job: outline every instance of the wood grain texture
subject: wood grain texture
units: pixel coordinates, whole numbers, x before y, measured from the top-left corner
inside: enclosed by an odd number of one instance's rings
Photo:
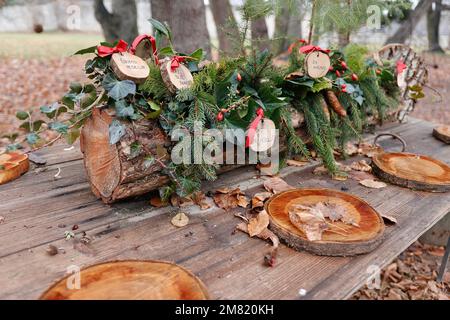
[[[48,155],[44,149],[39,154],[52,161],[40,171],[31,170],[20,178],[0,187],[0,214],[6,218],[0,226],[0,299],[37,299],[57,280],[65,276],[69,266],[76,265],[82,268],[103,262],[119,260],[163,260],[178,264],[188,269],[203,281],[212,299],[299,299],[299,288],[307,291],[306,299],[343,299],[348,297],[369,279],[368,268],[373,265],[382,268],[388,264],[420,236],[450,211],[450,194],[421,192],[390,185],[380,191],[366,188],[351,180],[341,182],[312,174],[316,162],[303,168],[288,167],[282,171],[281,177],[295,187],[340,189],[344,186],[353,194],[370,204],[377,212],[395,217],[399,223],[385,228],[385,239],[378,248],[367,254],[354,257],[327,257],[294,250],[283,245],[279,247],[278,264],[273,268],[264,267],[263,256],[270,250],[266,242],[233,231],[240,220],[216,207],[202,212],[196,206],[183,209],[191,218],[188,227],[178,229],[171,225],[170,220],[176,212],[172,212],[172,208],[151,208],[148,203],[149,197],[141,197],[105,206],[93,196],[77,151],[64,151],[62,146],[54,146]],[[388,124],[379,130],[400,134],[408,143],[410,152],[426,154],[449,163],[450,149],[430,134],[436,125],[411,118],[407,124]],[[245,167],[227,173],[220,179],[205,186],[204,191],[215,190],[222,187],[239,187],[251,196],[263,190],[264,178],[258,178],[253,168]],[[74,232],[78,240],[84,232],[92,239],[87,249],[77,245],[75,240],[64,240],[64,230],[71,230],[74,225],[79,226]],[[382,138],[379,142],[386,151],[398,149],[398,142],[389,138]],[[50,244],[65,250],[54,256],[47,256],[46,250]],[[62,178],[53,179],[59,166]],[[373,135],[368,135],[367,141],[373,142]],[[359,159],[348,159],[349,163]]]
[[[266,205],[266,210],[271,218],[270,229],[276,233],[283,241],[297,250],[304,250],[318,255],[337,256],[351,256],[370,252],[380,245],[383,239],[384,225],[382,218],[371,206],[362,200],[347,193],[339,192],[329,189],[295,189],[278,194],[269,200]],[[346,211],[359,226],[359,227],[347,225],[342,222],[334,222],[340,230],[345,231],[345,235],[327,231],[324,232],[320,241],[309,241],[304,233],[291,223],[289,216],[289,208],[294,205],[312,206],[320,202],[334,204],[343,207]]]
[[[385,153],[375,156],[372,160],[372,165],[374,173],[384,181],[416,190],[435,192],[445,192],[450,191],[450,167],[444,163],[440,161],[427,156],[408,153]]]
[[[137,261],[130,260],[126,261],[118,261],[99,264],[86,268],[80,272],[80,288],[76,290],[68,288],[67,283],[71,283],[70,275],[62,279],[49,288],[41,297],[41,300],[206,300],[208,297],[207,290],[201,281],[194,275],[185,269],[172,263],[157,261]]]
[[[122,53],[116,53],[112,55],[111,60],[111,67],[116,75],[121,80],[130,80],[138,84],[143,84],[148,77],[150,72],[149,67],[145,61],[138,56],[133,55],[127,52]]]
[[[433,135],[438,139],[448,144],[450,144],[450,126],[440,126],[433,129]]]
[[[16,152],[9,153],[5,153],[0,155],[0,185],[7,183],[18,178],[22,175],[28,171],[30,166],[28,156],[24,154]]]

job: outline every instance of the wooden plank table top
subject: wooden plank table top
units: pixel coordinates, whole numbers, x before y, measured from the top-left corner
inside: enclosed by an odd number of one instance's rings
[[[394,186],[378,190],[365,188],[352,180],[341,182],[311,174],[317,163],[304,168],[287,167],[280,176],[295,187],[322,187],[340,190],[344,186],[353,194],[365,200],[381,213],[395,217],[399,224],[386,227],[386,238],[380,247],[371,253],[355,257],[323,257],[296,251],[281,244],[276,267],[270,268],[263,265],[263,257],[270,249],[269,244],[259,239],[253,239],[240,232],[232,232],[240,220],[233,215],[215,207],[201,212],[197,206],[182,210],[190,215],[190,224],[180,230],[171,225],[170,220],[179,210],[170,207],[155,209],[149,205],[150,195],[106,206],[91,193],[78,149],[64,150],[64,146],[54,146],[38,153],[48,161],[44,168],[35,168],[19,179],[0,187],[0,215],[5,219],[0,225],[0,299],[37,299],[46,288],[65,275],[70,266],[85,267],[96,263],[115,260],[136,259],[164,260],[178,263],[195,273],[206,285],[212,298],[219,299],[300,299],[299,289],[307,290],[306,299],[345,299],[366,283],[373,266],[383,268],[450,211],[450,193],[436,194],[414,191]],[[397,133],[407,141],[409,152],[429,155],[450,164],[450,147],[432,137],[433,124],[413,119],[406,124],[390,124],[379,130]],[[222,186],[238,186],[250,196],[262,190],[263,178],[257,178],[253,168],[242,168],[223,175],[218,181],[206,185],[204,190],[214,190]],[[84,233],[93,240],[87,248],[74,239],[65,240],[64,233],[76,226],[74,232],[78,240]],[[66,252],[51,256],[45,252],[50,244],[62,249]],[[388,138],[380,142],[388,151],[396,148],[396,142]],[[59,180],[53,177],[61,169]]]

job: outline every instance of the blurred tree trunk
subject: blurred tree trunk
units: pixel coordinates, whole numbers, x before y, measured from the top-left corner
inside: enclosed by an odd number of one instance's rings
[[[238,27],[235,20],[229,0],[210,0],[211,9],[215,22],[218,34],[219,42],[219,48],[224,54],[228,55],[232,54],[233,50],[233,44],[229,37],[236,37],[239,32]]]
[[[350,42],[350,36],[351,36],[350,32],[344,31],[338,31],[338,44],[340,48],[343,48],[347,46]]]
[[[117,40],[122,39],[130,43],[138,36],[137,18],[137,10],[135,0],[116,0],[112,1],[112,12],[110,13],[105,6],[103,0],[94,0],[94,6],[95,16],[102,28],[105,38],[109,42],[113,42]]]
[[[257,48],[262,51],[266,49],[270,49],[270,45],[269,41],[267,25],[264,17],[255,20],[251,22],[251,28],[252,40],[255,43]]]
[[[188,54],[201,47],[209,57],[211,49],[209,35],[207,27],[205,8],[203,0],[151,0],[152,17],[160,21],[168,23],[173,35],[173,40],[176,50]]]
[[[429,51],[434,52],[444,53],[444,51],[440,45],[439,40],[440,31],[439,33],[442,10],[442,0],[434,0],[434,6],[430,6],[430,7],[427,13],[427,27],[428,37]]]
[[[276,14],[275,21],[275,28],[273,46],[273,51],[275,55],[279,54],[283,52],[288,48],[289,44],[288,35],[290,23],[291,15],[288,1],[282,1],[281,6],[279,10]]]
[[[420,0],[415,9],[411,12],[409,17],[400,27],[395,34],[388,39],[385,43],[404,43],[410,36],[421,19],[427,12],[431,6],[434,0]]]

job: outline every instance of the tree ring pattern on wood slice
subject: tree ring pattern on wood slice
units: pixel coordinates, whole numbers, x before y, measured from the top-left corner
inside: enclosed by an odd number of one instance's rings
[[[29,170],[29,162],[28,155],[17,152],[12,152],[8,153],[0,154],[0,185],[9,182],[18,178]]]
[[[173,93],[181,89],[185,89],[190,88],[193,83],[193,77],[189,69],[184,65],[180,63],[179,67],[173,71],[171,69],[171,61],[168,57],[161,62],[161,72],[163,80],[170,91]]]
[[[438,139],[448,144],[450,144],[450,126],[439,126],[433,130],[433,135]]]
[[[308,54],[305,60],[305,66],[307,73],[310,77],[315,79],[325,77],[329,71],[331,64],[330,57],[324,53],[319,51],[315,51]]]
[[[114,72],[120,80],[130,80],[138,84],[144,83],[147,78],[148,78],[150,71],[149,67],[145,61],[141,58],[135,55],[133,55],[127,52],[122,53],[116,53],[112,55],[111,60],[111,66]]]
[[[266,204],[266,210],[270,217],[270,229],[279,236],[281,240],[298,251],[304,250],[318,255],[335,256],[352,256],[367,253],[372,251],[380,245],[383,240],[384,228],[384,223],[382,217],[368,204],[362,200],[349,194],[328,189],[295,189],[278,194],[271,198]],[[344,229],[346,233],[340,234],[329,231],[324,232],[320,241],[309,241],[306,236],[302,231],[292,224],[289,218],[289,209],[292,205],[297,204],[308,206],[314,205],[320,202],[336,204],[345,208],[359,226],[349,225],[339,221],[332,223],[338,226],[340,230]]]
[[[73,275],[66,276],[52,286],[41,296],[40,300],[207,300],[209,296],[203,283],[194,274],[179,266],[171,263],[158,261],[136,261],[128,260],[103,263],[84,268],[79,274],[80,284],[80,289],[71,289],[66,285]]]
[[[435,192],[445,192],[450,191],[450,167],[442,162],[427,156],[407,153],[383,153],[375,156],[372,160],[372,165],[374,174],[384,181],[401,186],[416,190]]]

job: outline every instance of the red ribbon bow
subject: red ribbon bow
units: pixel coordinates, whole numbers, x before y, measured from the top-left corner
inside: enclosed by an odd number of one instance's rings
[[[179,56],[173,56],[171,60],[171,71],[174,72],[175,72],[178,67],[179,67],[181,63],[185,61],[185,57]]]
[[[308,54],[312,52],[319,51],[328,54],[332,51],[328,49],[324,49],[318,46],[308,45],[307,46],[303,46],[299,51],[304,54]]]
[[[149,40],[152,46],[152,48],[153,52],[152,52],[156,65],[157,63],[158,66],[159,62],[157,55],[157,51],[156,42],[155,38],[149,35],[144,34],[139,36],[133,41],[133,42],[130,48],[129,52],[134,55],[136,52],[137,47],[141,42],[145,40]]]
[[[249,127],[246,139],[246,147],[248,148],[253,142],[254,137],[256,133],[256,130],[260,122],[264,117],[264,111],[261,107],[259,108],[258,108],[256,112],[257,116],[252,122]]]
[[[105,57],[111,55],[115,53],[119,53],[126,52],[128,48],[128,43],[123,40],[119,40],[118,44],[114,47],[102,46],[98,46],[97,49],[98,55],[101,57]]]
[[[397,61],[397,74],[399,75],[403,73],[403,71],[407,69],[407,65],[404,63],[403,59],[401,59]]]

